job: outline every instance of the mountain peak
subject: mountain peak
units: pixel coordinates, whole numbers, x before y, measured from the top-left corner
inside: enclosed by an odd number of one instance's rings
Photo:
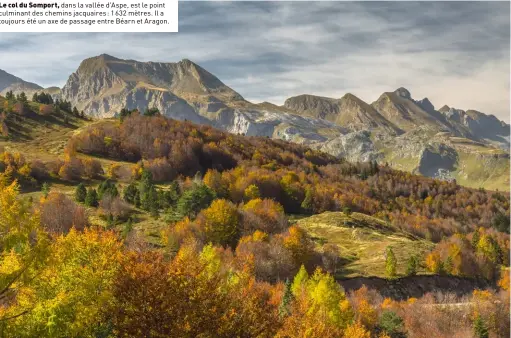
[[[358,97],[351,93],[346,93],[341,99],[341,100],[345,99],[343,100],[353,100],[360,101],[360,99]]]
[[[397,95],[404,98],[411,99],[411,95],[409,91],[405,88],[404,87],[400,87],[394,91]]]
[[[179,62],[186,65],[197,65],[196,63],[187,58],[184,58]]]
[[[445,105],[441,107],[438,111],[443,113],[448,112],[449,112],[451,108],[447,105]]]
[[[427,112],[433,112],[434,110],[434,106],[428,98],[427,97],[417,101],[415,102],[423,109]]]
[[[102,59],[110,61],[111,60],[120,60],[120,59],[105,53],[98,55],[97,58],[102,58]]]

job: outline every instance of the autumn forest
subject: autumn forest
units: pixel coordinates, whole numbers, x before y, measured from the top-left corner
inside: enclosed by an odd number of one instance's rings
[[[0,157],[0,337],[347,337],[509,337],[509,231],[510,193],[462,187],[454,181],[438,180],[392,169],[384,162],[353,163],[301,145],[267,138],[230,134],[207,126],[164,118],[155,108],[144,112],[123,110],[114,119],[90,120],[67,102],[54,102],[50,95],[36,94],[32,99],[11,95],[2,100],[2,150]],[[391,295],[366,285],[346,290],[342,282],[354,278],[376,278],[390,284],[420,276],[464,281],[487,287],[475,287],[462,295],[446,288],[413,296],[406,293]],[[56,135],[48,126],[71,132],[58,152],[34,155],[21,135],[28,122],[44,131],[41,138]],[[323,215],[339,218],[338,225],[321,227],[312,221]],[[372,251],[372,238],[394,244]]]

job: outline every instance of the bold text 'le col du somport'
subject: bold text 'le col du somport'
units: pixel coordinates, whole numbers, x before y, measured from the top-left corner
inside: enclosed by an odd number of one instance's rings
[[[75,3],[56,3],[58,2],[50,3],[19,2],[11,3],[4,3],[0,2],[0,8],[39,8],[43,9],[52,8],[75,8],[80,7]],[[100,2],[95,2],[93,3],[86,3],[81,6],[85,8],[98,9],[104,8],[123,9],[127,9],[129,4],[122,3],[108,2],[104,3]],[[163,6],[161,4],[159,7],[164,7],[164,3]],[[152,7],[156,7],[158,6],[150,6]],[[133,5],[130,7],[134,7]]]

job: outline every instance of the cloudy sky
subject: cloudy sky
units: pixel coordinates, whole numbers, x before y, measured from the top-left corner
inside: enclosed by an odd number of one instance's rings
[[[349,91],[367,102],[375,101],[383,91],[392,91],[401,86],[408,88],[416,100],[427,96],[438,109],[444,104],[461,109],[476,109],[509,121],[510,103],[510,2],[220,2],[180,2],[179,4],[179,33],[159,34],[24,34],[0,33],[0,68],[24,79],[45,86],[62,86],[83,58],[107,53],[117,57],[148,61],[176,62],[184,58],[191,59],[217,76],[225,83],[253,102],[268,101],[281,105],[287,97],[306,93],[339,98]]]

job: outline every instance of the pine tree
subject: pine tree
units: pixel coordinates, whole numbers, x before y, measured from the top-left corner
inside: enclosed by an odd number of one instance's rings
[[[313,192],[311,188],[307,188],[305,195],[305,197],[301,204],[301,209],[302,207],[303,212],[308,213],[312,213],[313,207]]]
[[[147,210],[151,212],[150,213],[153,218],[157,218],[159,215],[159,207],[158,194],[156,189],[153,184],[146,197]]]
[[[397,260],[393,251],[391,247],[387,247],[386,254],[386,273],[389,278],[393,278],[396,276],[396,272]]]
[[[15,99],[15,97],[12,91],[13,90],[9,91],[8,91],[5,96],[5,98],[9,101],[14,101]]]
[[[122,232],[122,235],[125,239],[132,230],[133,228],[133,221],[131,217],[129,217],[127,221],[124,225]]]
[[[350,216],[352,213],[352,212],[351,208],[347,207],[345,207],[343,208],[343,212],[346,216]]]
[[[153,216],[156,217],[158,210],[158,194],[156,189],[152,181],[152,173],[145,169],[143,169],[139,185],[140,200],[140,204],[141,208],[145,210],[150,211]]]
[[[280,306],[279,307],[279,313],[280,317],[284,317],[290,314],[290,309],[289,309],[291,302],[293,299],[293,294],[291,288],[291,283],[287,278],[285,285],[285,289]]]
[[[41,188],[42,193],[45,198],[47,197],[50,191],[50,184],[46,182],[44,182]]]
[[[416,256],[414,255],[408,259],[407,266],[406,275],[409,276],[413,276],[417,274],[418,262],[418,260]]]
[[[160,114],[160,112],[158,108],[154,107],[153,108],[149,108],[145,110],[144,116],[155,116]]]
[[[84,184],[82,183],[80,183],[77,187],[75,191],[75,200],[82,203],[86,201],[85,200],[87,195],[87,190]]]
[[[493,218],[491,223],[493,227],[497,230],[501,232],[510,233],[510,220],[509,216],[504,213],[500,211],[497,211]]]
[[[177,213],[182,216],[188,216],[195,217],[200,210],[207,208],[216,197],[216,195],[214,191],[204,184],[194,184],[191,189],[184,192],[180,198],[177,203]]]
[[[442,269],[441,273],[447,274],[451,274],[451,273],[453,269],[453,261],[451,256],[448,256],[445,261],[443,265],[443,269]]]
[[[474,332],[474,336],[477,338],[488,338],[489,336],[488,329],[484,321],[480,315],[479,314],[474,322],[473,328]]]
[[[98,188],[98,198],[101,200],[105,195],[109,195],[113,197],[117,197],[119,195],[118,190],[115,184],[112,180],[108,179],[107,179],[100,184]]]
[[[384,310],[380,316],[379,325],[378,325],[385,333],[391,337],[399,337],[403,336],[402,334],[404,327],[403,319],[393,311],[389,310]]]
[[[18,95],[17,99],[19,102],[24,103],[28,103],[28,99],[25,93],[26,92],[22,92]]]
[[[85,205],[89,206],[90,207],[97,207],[98,205],[98,197],[97,192],[95,189],[91,188],[89,188],[85,199]]]
[[[133,183],[131,183],[124,189],[123,194],[123,199],[127,202],[131,204],[135,204],[136,195],[138,194],[138,190],[137,186]]]

